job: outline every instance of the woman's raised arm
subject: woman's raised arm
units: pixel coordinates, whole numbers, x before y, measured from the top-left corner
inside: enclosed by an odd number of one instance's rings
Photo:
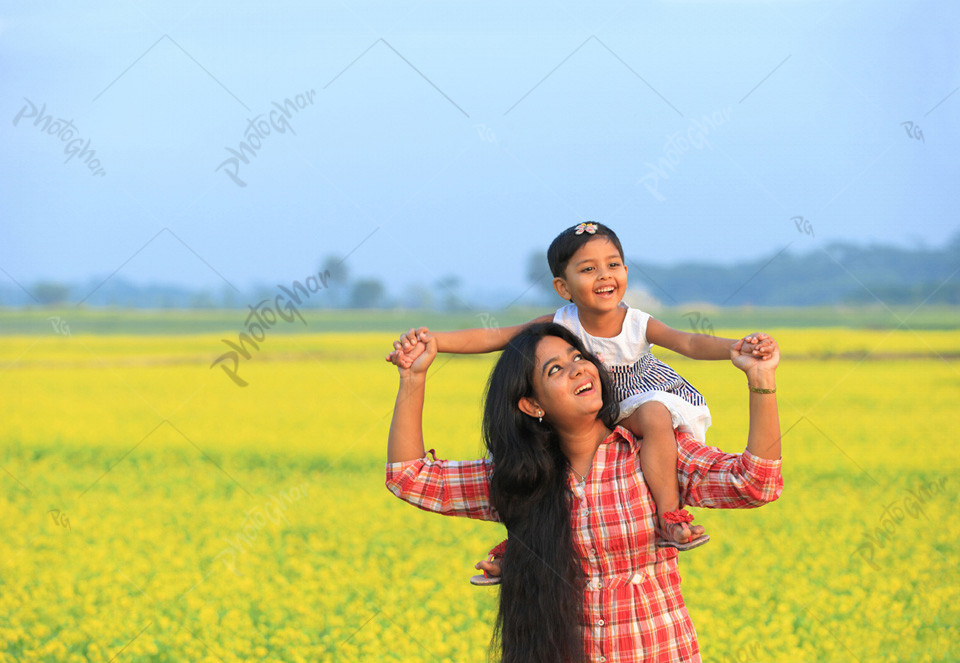
[[[489,502],[489,481],[491,468],[489,460],[461,461],[429,460],[425,451],[422,424],[426,376],[427,369],[437,355],[437,341],[428,331],[418,332],[418,344],[405,356],[413,361],[408,369],[398,363],[400,382],[388,439],[387,488],[397,497],[424,510],[449,515],[491,520],[498,519]]]
[[[740,354],[741,340],[731,348],[731,359],[735,366],[746,373],[749,391],[749,428],[746,451],[742,454],[730,454],[699,443],[688,433],[678,433],[678,476],[681,487],[681,501],[687,505],[711,508],[748,508],[760,506],[777,499],[782,491],[780,427],[775,389],[775,372],[779,362],[779,349],[774,342],[773,352],[766,359]],[[772,341],[766,334],[757,334],[758,339]]]
[[[437,344],[432,335],[425,331],[420,334],[420,341],[407,357],[415,359],[409,369],[398,365],[400,382],[388,439],[387,462],[392,463],[422,458],[425,454],[422,425],[422,418],[427,370],[437,354]]]
[[[749,391],[749,429],[746,449],[759,458],[774,460],[781,458],[781,440],[776,391],[776,382],[775,375],[780,359],[779,346],[774,342],[773,352],[765,358],[760,358],[749,355],[740,354],[741,339],[730,350],[731,362],[746,374]],[[772,340],[767,334],[757,334],[758,341]]]

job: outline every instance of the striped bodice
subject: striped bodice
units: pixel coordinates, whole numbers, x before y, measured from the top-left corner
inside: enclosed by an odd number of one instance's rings
[[[632,395],[650,391],[664,391],[678,396],[694,405],[706,405],[704,398],[694,387],[671,368],[649,353],[642,355],[634,365],[606,366],[613,380],[613,385],[617,400],[621,402]]]

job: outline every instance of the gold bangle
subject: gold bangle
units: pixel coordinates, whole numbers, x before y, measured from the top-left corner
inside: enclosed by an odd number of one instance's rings
[[[763,394],[772,394],[776,393],[776,387],[771,389],[767,389],[755,387],[748,385],[750,391],[754,393]]]

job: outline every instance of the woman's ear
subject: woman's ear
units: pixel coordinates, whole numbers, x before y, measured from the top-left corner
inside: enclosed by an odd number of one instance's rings
[[[543,409],[533,398],[527,397],[522,397],[518,403],[518,407],[523,413],[535,418],[540,418],[543,414]]]
[[[571,297],[565,281],[562,277],[555,277],[553,280],[553,286],[556,292],[564,299],[571,302]]]

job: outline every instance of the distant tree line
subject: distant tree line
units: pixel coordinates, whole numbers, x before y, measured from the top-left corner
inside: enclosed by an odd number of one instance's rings
[[[933,304],[960,305],[960,231],[942,249],[902,248],[881,245],[859,246],[847,243],[831,243],[803,254],[784,251],[726,267],[699,261],[665,267],[627,257],[631,287],[642,289],[667,306],[699,301],[720,306],[799,306],[884,303],[888,305]],[[0,306],[59,305],[83,301],[85,305],[148,308],[242,308],[277,294],[277,286],[260,285],[249,292],[239,292],[226,284],[218,290],[199,290],[167,285],[136,285],[117,275],[103,283],[70,284],[45,280],[25,287],[0,283]],[[485,305],[476,301],[460,277],[448,274],[432,283],[409,286],[404,292],[392,292],[379,277],[353,276],[344,258],[331,254],[320,261],[318,271],[328,275],[325,289],[305,304],[307,308],[347,308],[362,309],[395,308],[446,310],[466,310]],[[557,305],[544,251],[530,252],[524,271],[529,285],[521,297],[524,304]]]

